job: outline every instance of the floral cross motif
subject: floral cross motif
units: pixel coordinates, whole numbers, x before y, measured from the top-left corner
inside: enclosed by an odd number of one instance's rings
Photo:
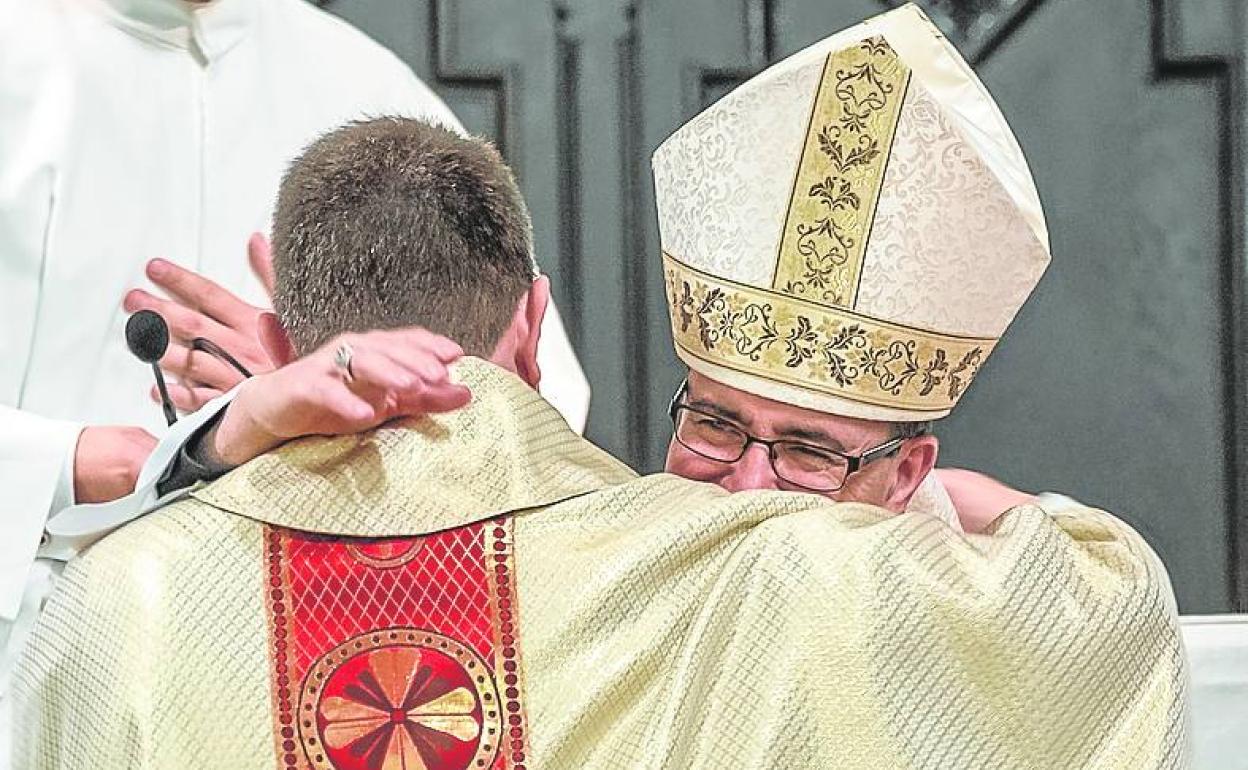
[[[436,650],[407,645],[382,647],[362,652],[349,659],[331,674],[317,709],[323,741],[333,767],[345,770],[461,770],[474,755],[483,724],[480,700],[462,666],[451,657]]]

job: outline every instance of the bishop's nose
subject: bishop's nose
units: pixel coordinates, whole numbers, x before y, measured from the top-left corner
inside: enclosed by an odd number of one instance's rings
[[[768,447],[758,444],[751,444],[742,456],[720,480],[720,486],[732,492],[763,489],[779,489],[779,480],[770,464]]]

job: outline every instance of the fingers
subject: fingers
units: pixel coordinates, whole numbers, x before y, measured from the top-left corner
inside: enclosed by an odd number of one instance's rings
[[[147,275],[152,281],[179,302],[192,310],[197,310],[225,326],[241,330],[254,329],[255,318],[260,310],[250,305],[209,279],[164,260],[154,259],[147,264]]]
[[[141,289],[134,289],[127,293],[123,302],[124,310],[132,313],[144,309],[151,310],[161,315],[168,324],[172,338],[188,341],[200,336],[212,339],[228,349],[233,345],[237,347],[240,336],[205,315],[187,308],[176,302],[157,297]]]
[[[252,270],[264,288],[271,301],[275,284],[275,276],[272,263],[271,247],[268,240],[263,234],[257,232],[252,234],[248,242],[248,260]]]
[[[162,369],[182,383],[191,383],[221,391],[227,391],[244,378],[237,370],[207,353],[176,343],[171,343],[160,363]]]
[[[471,399],[471,392],[466,386],[446,380],[433,382],[417,378],[406,388],[388,390],[382,393],[361,393],[360,395],[371,403],[385,421],[400,416],[416,417],[421,415],[448,412],[465,406]]]
[[[385,390],[374,388],[360,387],[358,383],[352,383],[350,391],[373,409],[374,415],[367,425],[357,426],[357,430],[367,428],[400,417],[418,417],[426,415],[453,411],[467,405],[471,399],[471,393],[467,387],[459,384],[446,383],[430,386],[418,381],[410,387],[399,390]]]
[[[269,373],[257,376],[243,385],[217,435],[217,451],[232,462],[245,460],[285,440],[310,434],[337,435],[363,431],[400,416],[414,416],[452,410],[467,404],[471,397],[468,387],[450,382],[446,360],[463,354],[457,345],[425,331],[383,332],[342,336],[327,343],[312,354]],[[180,407],[196,408],[219,391],[180,386],[173,390]],[[335,353],[344,343],[351,346],[351,382],[347,382],[334,363]]]
[[[428,379],[441,379],[448,374],[448,366],[464,356],[463,349],[446,337],[419,329],[404,329],[404,331],[394,333],[392,338],[378,339],[377,343],[388,356],[422,374]]]
[[[365,347],[356,348],[353,344],[350,368],[352,380],[349,384],[353,390],[362,391],[367,389],[387,391],[403,391],[418,384],[418,376],[408,369],[388,356],[373,349]],[[333,375],[341,379],[341,373],[335,365]]]
[[[422,329],[416,328],[406,332],[413,345],[424,347],[440,361],[449,364],[462,357],[464,352],[461,346],[449,338]],[[400,350],[406,349],[407,346],[400,346]]]
[[[400,351],[393,348],[380,350],[379,355],[383,355],[395,366],[402,370],[407,381],[401,389],[406,390],[416,387],[425,388],[449,381],[450,375],[449,365],[441,362],[426,352],[414,353],[409,350]]]
[[[451,411],[467,404],[471,398],[471,391],[466,386],[451,382],[449,364],[430,356],[427,352],[417,353],[414,347],[388,347],[385,352],[396,364],[405,368],[415,379],[411,386],[397,390],[394,394],[397,401],[392,412],[396,415],[414,415]]]
[[[449,411],[466,405],[471,396],[468,388],[450,381],[448,367],[427,350],[414,346],[383,346],[378,339],[368,334],[355,337],[346,337],[331,346],[335,350],[343,341],[352,346],[351,381],[342,386],[373,407],[378,422],[396,417]],[[341,382],[341,373],[330,361],[330,374]]]
[[[345,345],[350,347],[353,352],[353,361],[364,355],[376,362],[377,357],[388,359],[415,377],[431,382],[441,382],[449,377],[448,365],[464,355],[461,347],[450,340],[422,329],[405,329],[342,335],[325,344],[317,353],[331,362],[338,349]],[[400,378],[394,387],[405,387],[404,378]],[[373,384],[388,387],[392,384],[379,381]]]
[[[321,416],[313,421],[316,425],[316,432],[329,434],[348,433],[367,429],[376,425],[382,419],[377,410],[364,395],[354,390],[340,379],[313,386],[304,391],[304,407]],[[375,389],[363,388],[364,393],[373,394],[381,392]]]
[[[344,338],[343,342],[351,346],[356,355],[363,352],[374,362],[384,359],[393,367],[398,367],[398,372],[386,369],[392,381],[386,382],[376,381],[371,384],[397,390],[419,392],[450,381],[450,364],[462,354],[460,347],[448,339],[420,330],[385,335],[377,334],[366,334]]]
[[[471,391],[464,385],[447,382],[427,388],[418,394],[411,395],[404,393],[399,394],[399,400],[394,409],[395,415],[408,415],[413,416],[453,411],[467,405],[471,399]]]
[[[176,302],[160,298],[140,289],[135,289],[127,293],[122,306],[129,312],[147,309],[160,314],[169,327],[171,340],[188,343],[197,337],[204,337],[214,342],[233,356],[253,373],[270,370],[272,365],[254,333],[248,336],[225,327],[205,315],[186,308]],[[227,377],[208,377],[200,382],[227,388],[237,381],[235,374]],[[172,372],[178,372],[178,376],[185,376],[179,369],[178,361],[162,361],[162,365]],[[215,360],[200,351],[198,360]],[[195,375],[190,379],[201,379]]]
[[[449,365],[463,355],[462,347],[450,340],[422,329],[407,329],[390,332],[359,335],[354,345],[375,351],[403,370],[411,380],[409,384],[394,388],[394,403],[387,405],[389,414],[413,416],[425,413],[450,411],[467,403],[470,397],[468,389],[452,384]]]
[[[397,357],[402,357],[405,351],[415,356],[430,356],[442,363],[450,363],[464,356],[463,348],[448,338],[419,327],[410,327],[400,329],[370,332],[348,336],[348,341],[353,345],[374,344],[389,353]]]

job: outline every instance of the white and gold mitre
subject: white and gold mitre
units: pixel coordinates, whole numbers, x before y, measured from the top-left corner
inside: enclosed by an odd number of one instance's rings
[[[909,4],[825,39],[762,72],[681,127],[656,150],[653,164],[666,281],[676,352],[691,368],[725,384],[775,400],[836,414],[888,421],[926,421],[949,413],[1041,276],[1049,260],[1047,231],[1037,191],[1018,143],[992,98],[961,56],[917,7]]]

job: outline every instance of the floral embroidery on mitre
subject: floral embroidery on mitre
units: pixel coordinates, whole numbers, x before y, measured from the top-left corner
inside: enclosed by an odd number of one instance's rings
[[[883,405],[937,410],[950,408],[964,393],[992,346],[991,340],[964,339],[924,333],[862,319],[847,318],[833,309],[809,308],[774,294],[734,287],[698,277],[669,261],[666,274],[677,343],[696,356],[725,367],[830,394]]]
[[[839,306],[852,306],[875,207],[909,72],[883,38],[875,37],[830,55],[816,97],[812,121],[799,168],[788,215],[793,230],[786,232],[781,248],[774,285],[789,294]]]

